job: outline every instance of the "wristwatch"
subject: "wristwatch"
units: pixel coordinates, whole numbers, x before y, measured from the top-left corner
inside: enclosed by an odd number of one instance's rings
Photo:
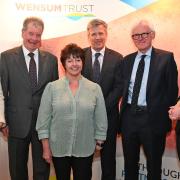
[[[96,145],[102,148],[103,148],[104,144],[104,142],[100,143],[101,142],[96,142]]]

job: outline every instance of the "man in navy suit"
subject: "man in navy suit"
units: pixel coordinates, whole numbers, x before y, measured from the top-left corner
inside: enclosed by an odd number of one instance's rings
[[[138,165],[140,153],[140,146],[142,146],[144,151],[147,162],[146,166],[147,168],[147,180],[161,180],[161,173],[162,157],[165,147],[166,138],[167,132],[171,130],[171,122],[168,116],[168,111],[169,107],[175,104],[178,93],[177,76],[177,67],[174,58],[173,53],[152,47],[152,42],[155,37],[155,32],[152,26],[146,21],[142,20],[132,28],[132,39],[138,50],[137,52],[127,55],[123,61],[123,67],[122,76],[124,83],[123,96],[122,100],[120,117],[124,158],[125,180],[138,180],[138,172],[139,168]],[[141,72],[143,72],[141,78],[140,77]],[[138,88],[137,84],[140,84]]]
[[[2,87],[5,99],[5,107],[7,127],[2,130],[4,135],[8,137],[9,166],[10,172],[11,180],[28,180],[28,170],[27,166],[30,142],[32,149],[33,171],[33,179],[38,180],[49,180],[49,165],[43,158],[41,142],[38,140],[38,136],[35,128],[39,106],[42,94],[47,83],[58,79],[58,73],[57,58],[53,55],[39,49],[41,45],[41,37],[44,28],[44,24],[42,20],[36,17],[31,17],[24,20],[22,31],[23,42],[22,46],[11,49],[1,53],[0,65],[1,69],[1,75]]]
[[[88,39],[91,46],[84,49],[85,53],[85,62],[82,74],[87,78],[99,84],[101,87],[104,97],[106,106],[108,121],[108,126],[107,137],[105,143],[103,144],[98,143],[97,145],[103,147],[101,151],[101,158],[102,180],[116,180],[116,139],[118,127],[118,123],[119,113],[118,105],[120,98],[122,90],[122,82],[120,77],[121,71],[122,55],[114,50],[104,47],[107,39],[107,24],[102,20],[98,19],[94,19],[90,21],[87,27]],[[95,56],[98,55],[98,57]]]

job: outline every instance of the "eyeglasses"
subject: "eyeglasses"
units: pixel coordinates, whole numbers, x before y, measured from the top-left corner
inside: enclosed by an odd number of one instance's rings
[[[143,39],[148,37],[148,36],[152,31],[148,32],[146,32],[139,34],[133,34],[132,37],[133,40],[138,40]]]

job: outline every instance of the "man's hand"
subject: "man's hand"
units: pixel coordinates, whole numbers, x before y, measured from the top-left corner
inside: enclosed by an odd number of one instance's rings
[[[1,131],[4,137],[7,138],[8,138],[9,134],[9,130],[8,126],[4,126],[6,127],[1,128]]]
[[[172,120],[180,120],[180,107],[178,103],[177,105],[170,107],[170,110],[168,111],[169,115],[169,118]]]

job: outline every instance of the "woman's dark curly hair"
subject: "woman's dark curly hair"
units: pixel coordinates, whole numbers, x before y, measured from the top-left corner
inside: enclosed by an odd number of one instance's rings
[[[81,58],[82,62],[83,65],[85,60],[84,53],[83,49],[76,44],[74,43],[72,43],[67,45],[61,50],[61,53],[60,60],[65,70],[65,63],[66,61],[71,55],[76,58]]]

